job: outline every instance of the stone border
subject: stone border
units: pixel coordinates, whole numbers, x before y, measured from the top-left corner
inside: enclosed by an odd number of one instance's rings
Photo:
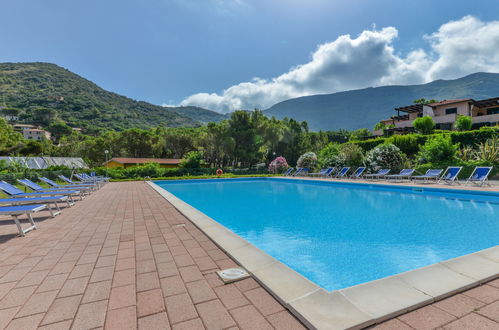
[[[328,292],[284,264],[264,252],[206,215],[159,186],[148,180],[148,184],[210,238],[223,250],[253,275],[256,280],[307,326],[314,329],[360,329],[397,316],[499,277],[499,245],[494,247],[403,273],[364,283],[348,288]]]

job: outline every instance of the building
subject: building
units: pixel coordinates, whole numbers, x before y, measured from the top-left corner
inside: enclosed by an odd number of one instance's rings
[[[468,99],[462,99],[444,100],[440,102],[432,103],[426,105],[418,104],[395,108],[397,115],[381,121],[387,126],[394,126],[386,130],[399,134],[404,134],[414,131],[413,122],[416,118],[426,116],[432,117],[437,129],[448,130],[453,130],[455,121],[459,115],[470,116],[475,129],[483,126],[493,126],[499,124],[499,97],[481,100]],[[374,135],[378,136],[383,135],[382,130],[374,131]]]
[[[163,168],[176,168],[180,165],[181,159],[167,159],[145,158],[128,158],[116,157],[109,160],[102,165],[109,168],[114,168],[118,167],[127,168],[148,163],[157,163]]]
[[[14,130],[21,132],[24,130],[30,129],[34,129],[39,128],[38,126],[26,124],[13,124],[12,126]]]
[[[25,139],[32,140],[36,140],[41,141],[39,140],[45,139],[50,140],[51,138],[51,133],[42,129],[35,128],[33,129],[23,129],[21,133],[22,133]]]

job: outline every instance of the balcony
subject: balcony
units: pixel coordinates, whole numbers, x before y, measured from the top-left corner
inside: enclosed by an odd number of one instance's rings
[[[499,122],[499,114],[491,114],[493,115],[488,115],[478,116],[472,117],[472,120],[473,124],[490,122],[491,123],[495,123]]]
[[[455,122],[457,117],[457,114],[450,114],[446,115],[436,116],[432,117],[433,121],[437,124],[450,124]]]

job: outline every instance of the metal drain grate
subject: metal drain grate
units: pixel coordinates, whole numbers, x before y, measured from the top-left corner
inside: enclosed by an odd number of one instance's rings
[[[250,277],[250,275],[245,269],[241,268],[228,268],[230,269],[226,269],[219,271],[217,271],[217,273],[224,283],[225,284],[231,283],[237,281]]]

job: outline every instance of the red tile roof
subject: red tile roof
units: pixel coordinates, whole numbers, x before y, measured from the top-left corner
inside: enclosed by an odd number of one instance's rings
[[[438,102],[428,104],[428,106],[434,107],[449,104],[463,102],[469,101],[473,101],[472,99],[468,98],[464,98],[462,99],[457,99],[445,100]]]
[[[121,157],[117,157],[109,160],[108,162],[113,161],[123,164],[136,164],[153,163],[166,164],[173,165],[177,165],[180,163],[181,159],[167,159],[145,158],[131,158]]]

